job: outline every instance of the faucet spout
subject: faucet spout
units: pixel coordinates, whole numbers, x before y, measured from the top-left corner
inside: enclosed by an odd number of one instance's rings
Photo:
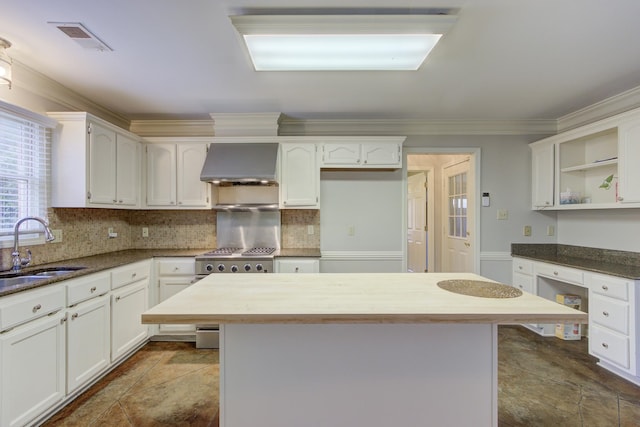
[[[21,258],[19,250],[19,229],[21,224],[29,220],[37,221],[43,225],[45,232],[45,240],[48,242],[53,241],[55,238],[49,227],[47,222],[43,218],[32,216],[19,219],[14,226],[14,240],[12,256],[13,260],[13,265],[12,270],[19,271],[23,266],[27,266],[31,260],[31,251],[27,249],[28,257],[26,258]]]

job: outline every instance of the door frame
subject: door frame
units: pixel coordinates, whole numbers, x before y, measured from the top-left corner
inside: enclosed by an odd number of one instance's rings
[[[402,250],[403,254],[402,269],[403,273],[407,271],[407,259],[408,255],[407,250],[407,205],[408,193],[407,188],[408,184],[407,179],[408,175],[407,158],[410,155],[432,155],[453,154],[457,155],[468,154],[473,165],[474,170],[475,214],[473,219],[476,236],[475,244],[472,251],[473,261],[473,269],[475,274],[480,274],[480,251],[482,235],[482,231],[480,227],[481,179],[481,147],[403,147],[403,160],[402,177],[403,181],[402,220]],[[443,248],[437,248],[439,254]],[[441,201],[435,201],[436,204]]]

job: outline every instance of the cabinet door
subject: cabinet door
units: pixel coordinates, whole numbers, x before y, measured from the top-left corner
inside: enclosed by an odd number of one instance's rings
[[[182,277],[159,278],[159,303],[187,288],[192,284],[193,276]],[[159,329],[160,333],[174,333],[178,332],[187,333],[191,333],[195,332],[195,325],[175,324],[160,324]]]
[[[319,208],[319,187],[320,171],[317,165],[316,158],[316,149],[314,144],[282,144],[281,179],[280,189],[281,193],[281,203],[283,208]]]
[[[636,119],[624,121],[619,127],[619,161],[618,166],[619,170],[618,201],[624,203],[635,203],[640,202],[640,168],[638,168],[638,161],[640,158],[640,118],[634,118]]]
[[[207,146],[203,144],[177,144],[177,194],[178,206],[191,207],[201,207],[205,208],[209,206],[209,184],[200,180],[200,176],[207,152]]]
[[[402,167],[401,154],[401,148],[400,144],[382,143],[364,143],[361,148],[362,154],[362,160],[361,164],[364,166],[375,167]]]
[[[117,204],[127,206],[135,206],[138,204],[140,187],[140,144],[135,140],[123,135],[117,135],[116,188]]]
[[[112,204],[116,203],[116,132],[96,123],[90,123],[89,148],[89,203],[94,204]]]
[[[176,206],[176,179],[177,175],[176,166],[176,148],[175,144],[147,144],[146,149],[147,187],[147,197],[146,204],[149,206]]]
[[[148,337],[148,326],[141,323],[141,314],[147,309],[148,293],[148,279],[144,279],[111,292],[111,360],[112,362],[124,355]]]
[[[110,298],[106,295],[85,302],[68,309],[67,314],[67,393],[71,393],[104,370],[110,363]]]
[[[0,339],[0,355],[1,359],[0,378],[0,426],[24,426],[62,400],[65,395],[65,336],[61,313],[53,316],[48,316],[26,324],[2,335]]]
[[[531,147],[532,151],[532,201],[533,209],[538,209],[546,207],[550,207],[554,205],[554,171],[555,145],[551,144],[544,144],[542,145],[535,145]]]
[[[533,276],[527,275],[513,271],[513,286],[520,289],[525,292],[530,293],[534,293],[534,287]]]
[[[322,167],[333,167],[356,166],[361,163],[361,159],[360,154],[361,144],[357,143],[325,143],[322,147]]]

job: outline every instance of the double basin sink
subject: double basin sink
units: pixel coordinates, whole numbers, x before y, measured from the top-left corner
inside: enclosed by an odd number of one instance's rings
[[[0,291],[11,289],[15,289],[20,286],[27,285],[34,282],[65,275],[84,269],[86,267],[56,267],[44,269],[34,270],[26,272],[12,272],[0,273]]]

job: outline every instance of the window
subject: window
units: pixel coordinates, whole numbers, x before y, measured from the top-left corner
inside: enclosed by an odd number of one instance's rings
[[[0,243],[4,248],[13,244],[13,231],[16,221],[26,216],[38,216],[46,219],[48,203],[50,172],[51,127],[56,123],[50,119],[0,101]],[[21,227],[21,243],[35,243],[44,241],[42,227],[37,221],[27,221]]]
[[[449,223],[448,232],[450,237],[467,238],[467,172],[449,177],[448,188],[448,203],[449,207],[448,216]]]

